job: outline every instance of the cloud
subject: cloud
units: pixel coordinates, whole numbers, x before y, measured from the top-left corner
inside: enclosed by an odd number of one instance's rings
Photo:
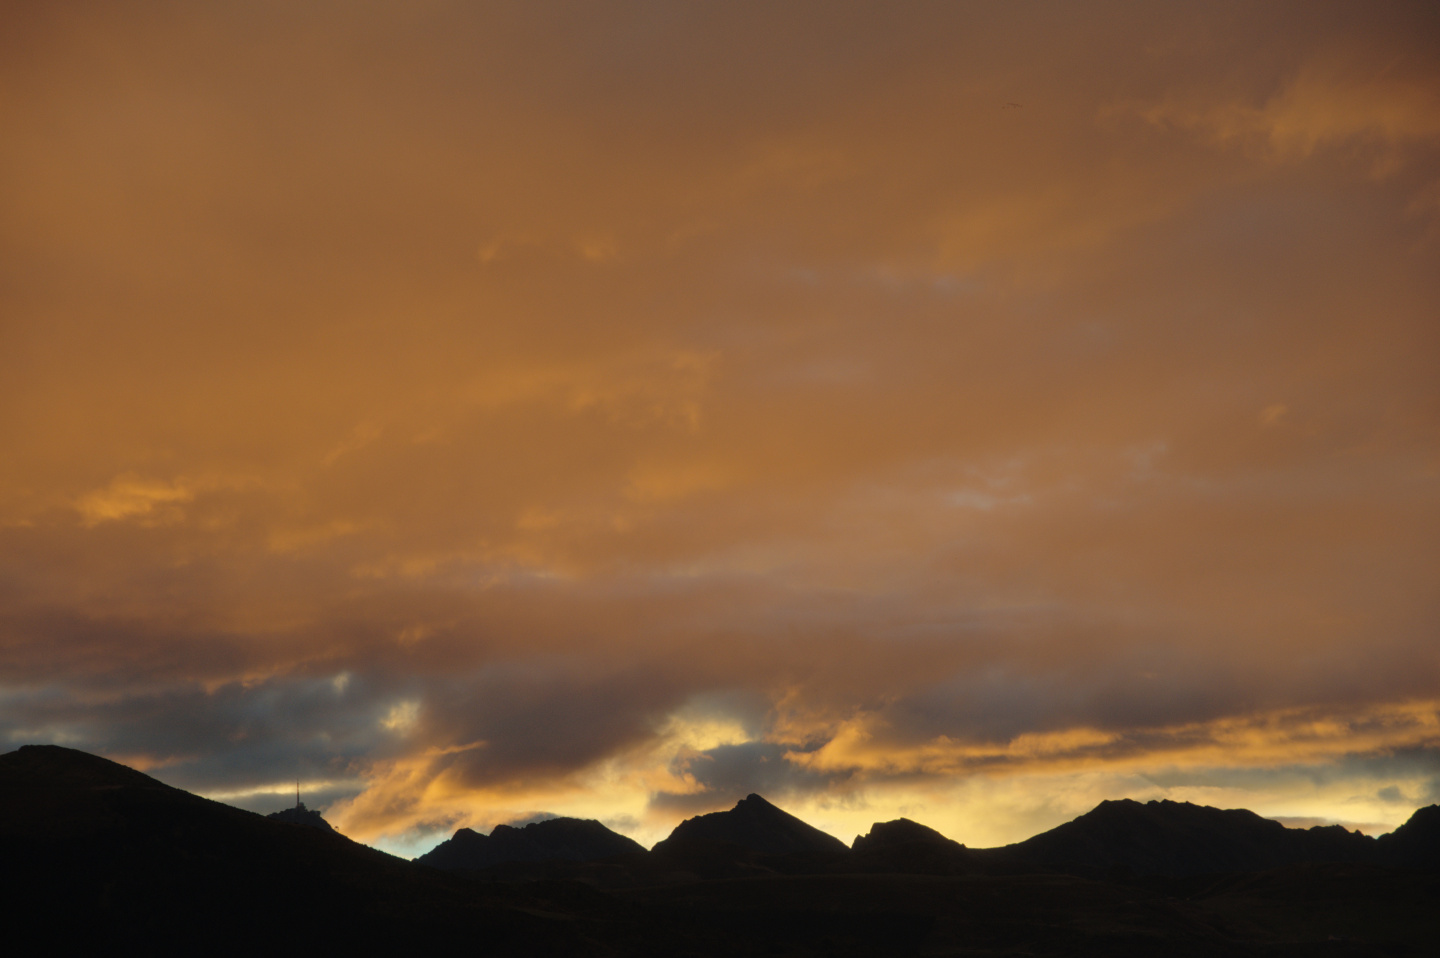
[[[691,815],[730,807],[750,793],[760,793],[779,801],[798,793],[814,793],[843,787],[846,776],[816,772],[793,760],[793,748],[770,742],[744,742],[678,755],[673,764],[675,773],[693,784],[694,790],[678,793],[661,791],[652,796],[648,805],[652,809]]]
[[[932,816],[963,840],[1006,840],[1119,794],[1251,801],[1268,814],[1385,824],[1436,789],[1430,755],[1440,527],[1434,202],[1438,168],[1433,15],[1418,8],[1324,4],[1174,8],[1120,2],[1080,8],[809,6],[486,8],[443,3],[332,16],[318,7],[117,16],[101,6],[28,10],[7,33],[0,167],[0,685],[9,742],[49,738],[134,760],[177,783],[262,806],[298,773],[351,833],[414,851],[446,830],[548,813],[600,817],[653,842],[681,816],[760,789],[842,832],[877,818]]]
[[[186,480],[178,480],[172,483],[152,480],[143,480],[133,474],[126,474],[115,478],[106,488],[92,491],[81,497],[75,505],[88,527],[102,522],[138,518],[151,519],[154,514],[168,505],[187,503],[194,499],[195,493]],[[172,522],[180,518],[179,510],[171,510]]]
[[[1121,732],[1079,726],[1046,733],[1024,732],[1002,740],[962,740],[942,735],[904,748],[867,716],[849,720],[821,749],[787,754],[788,760],[815,771],[871,772],[881,776],[928,775],[957,775],[988,768],[1082,768],[1100,766],[1119,768],[1136,761],[1147,768],[1166,764],[1239,768],[1313,762],[1356,756],[1387,754],[1409,748],[1435,749],[1440,743],[1440,702],[1423,701],[1353,710],[1307,708],[1237,716],[1167,727],[1130,727]]]
[[[1258,150],[1280,162],[1301,161],[1322,150],[1356,146],[1373,153],[1377,176],[1396,171],[1408,155],[1434,151],[1440,140],[1440,77],[1429,71],[1396,70],[1392,59],[1371,73],[1360,73],[1355,66],[1315,65],[1302,70],[1260,106],[1231,101],[1206,105],[1169,102],[1141,109],[1142,115],[1151,123],[1199,132],[1222,147],[1239,146]]]

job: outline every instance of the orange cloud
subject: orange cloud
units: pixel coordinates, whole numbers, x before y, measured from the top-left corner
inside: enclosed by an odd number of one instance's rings
[[[165,18],[88,3],[16,13],[0,46],[0,595],[0,737],[55,740],[147,761],[182,784],[262,806],[300,776],[353,832],[415,848],[440,828],[547,811],[602,815],[650,841],[681,815],[768,789],[842,833],[868,815],[949,815],[950,828],[999,839],[1120,791],[1262,800],[1271,813],[1384,824],[1440,782],[1430,714],[1440,673],[1434,640],[1440,564],[1436,185],[1440,180],[1434,17],[1416,8],[1319,5],[847,8],[802,3],[691,8],[498,8],[445,3],[379,9],[194,7]]]

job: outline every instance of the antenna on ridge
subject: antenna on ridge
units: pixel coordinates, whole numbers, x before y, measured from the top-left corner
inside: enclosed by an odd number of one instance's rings
[[[296,788],[296,809],[300,808],[300,794],[299,781],[297,777]]]

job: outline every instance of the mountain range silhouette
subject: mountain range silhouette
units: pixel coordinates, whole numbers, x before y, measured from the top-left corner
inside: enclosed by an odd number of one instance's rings
[[[850,847],[752,793],[731,809],[686,819],[650,851],[653,858],[701,864],[699,872],[715,872],[715,862],[792,872],[799,863],[823,872],[853,868],[914,874],[1059,873],[1085,877],[1180,877],[1256,871],[1306,863],[1352,863],[1427,868],[1440,867],[1440,805],[1419,809],[1405,825],[1378,839],[1335,825],[1293,829],[1244,809],[1225,810],[1175,801],[1102,801],[1093,811],[1024,841],[1000,848],[971,849],[926,826],[904,818],[877,824]],[[596,822],[561,818],[516,828],[498,825],[489,839],[466,828],[416,861],[435,867],[458,871],[477,871],[511,862],[592,862],[631,856],[644,848]]]
[[[559,819],[496,828],[487,837],[465,828],[414,863],[357,844],[332,830],[256,815],[184,792],[107,759],[56,746],[28,746],[0,756],[0,897],[18,925],[41,932],[46,952],[230,953],[443,948],[498,955],[1285,954],[1433,955],[1440,907],[1440,805],[1419,809],[1404,826],[1377,840],[1336,826],[1293,830],[1249,812],[1170,802],[1112,801],[1048,832],[1003,848],[971,849],[907,818],[876,824],[849,847],[753,794],[729,810],[688,819],[651,851],[593,821]]]

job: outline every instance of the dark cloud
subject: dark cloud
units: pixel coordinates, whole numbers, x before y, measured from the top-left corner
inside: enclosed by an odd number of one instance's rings
[[[791,762],[787,756],[797,749],[767,742],[747,742],[738,744],[717,746],[700,752],[680,756],[672,764],[672,771],[693,780],[699,790],[685,793],[659,792],[651,796],[649,804],[652,809],[683,814],[687,816],[730,807],[748,794],[759,793],[777,801],[793,796],[835,790],[844,791],[846,774],[819,774]]]
[[[648,672],[637,670],[617,675],[594,662],[582,661],[551,664],[543,662],[494,667],[466,682],[448,682],[425,699],[418,735],[441,744],[483,742],[482,746],[448,757],[439,766],[465,784],[478,785],[516,779],[561,776],[652,737],[654,724],[670,709],[682,704],[675,689]]]
[[[79,696],[56,686],[5,696],[4,726],[8,739],[18,742],[74,741],[101,753],[162,765],[166,782],[199,791],[235,790],[252,783],[272,783],[319,776],[354,777],[356,760],[397,747],[380,723],[396,697],[347,672],[328,679],[274,679],[247,684],[232,682],[210,689],[191,685],[132,692],[117,696]]]

